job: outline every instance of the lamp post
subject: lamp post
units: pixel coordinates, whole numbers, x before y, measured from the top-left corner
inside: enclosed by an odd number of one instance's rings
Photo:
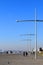
[[[37,22],[43,22],[43,20],[40,20],[36,19],[36,7],[35,10],[35,20],[15,20],[18,22],[35,22],[35,60],[37,57]]]
[[[31,41],[33,40],[29,39],[24,39],[21,41],[27,41],[27,51],[29,51],[30,49],[31,52]],[[28,41],[30,41],[30,48],[28,48]],[[28,50],[28,49],[29,49],[29,50]]]
[[[29,48],[31,52],[31,40],[32,42],[31,37],[32,36],[36,35],[34,34],[30,34],[32,33],[28,34],[20,34],[20,36],[30,36],[30,39],[25,39],[22,41],[27,41],[27,49],[28,47],[28,41],[30,41],[30,47]]]
[[[37,27],[36,16],[36,7],[35,10],[35,58],[36,60],[37,52]]]

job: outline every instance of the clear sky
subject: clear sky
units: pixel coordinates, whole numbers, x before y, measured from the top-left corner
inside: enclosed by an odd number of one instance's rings
[[[20,41],[20,40],[28,38],[26,37],[30,38],[27,36],[23,36],[23,37],[19,35],[21,34],[34,33],[35,33],[34,23],[30,22],[24,22],[20,23],[22,22],[17,23],[16,20],[22,20],[35,19],[35,7],[37,11],[37,19],[43,19],[43,0],[0,0],[0,49],[15,49],[13,50],[18,49],[22,49],[20,50],[28,48],[26,47],[27,43],[27,41]],[[43,48],[43,23],[39,22],[41,23],[37,23],[37,37],[38,47],[42,46]],[[31,47],[32,46],[33,48],[35,43],[34,42],[34,38],[36,37],[32,37]]]

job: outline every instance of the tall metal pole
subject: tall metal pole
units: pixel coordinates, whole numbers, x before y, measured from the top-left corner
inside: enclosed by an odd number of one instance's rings
[[[30,55],[31,53],[31,41],[30,42]],[[31,39],[31,35],[30,38]]]
[[[37,57],[37,26],[36,15],[36,7],[35,9],[35,60]]]
[[[35,10],[35,20],[15,20],[18,22],[27,22],[25,21],[30,22],[35,22],[35,60],[37,57],[37,22],[43,22],[43,20],[36,19],[36,7]]]

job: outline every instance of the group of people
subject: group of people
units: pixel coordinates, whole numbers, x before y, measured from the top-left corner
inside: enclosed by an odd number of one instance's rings
[[[24,51],[23,54],[23,56],[27,56],[28,54],[29,53]]]

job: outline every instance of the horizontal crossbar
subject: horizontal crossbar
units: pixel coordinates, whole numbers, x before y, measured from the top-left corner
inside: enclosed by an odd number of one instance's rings
[[[43,20],[15,20],[18,22],[31,22],[29,21],[34,22],[36,21],[37,22],[43,22]]]

